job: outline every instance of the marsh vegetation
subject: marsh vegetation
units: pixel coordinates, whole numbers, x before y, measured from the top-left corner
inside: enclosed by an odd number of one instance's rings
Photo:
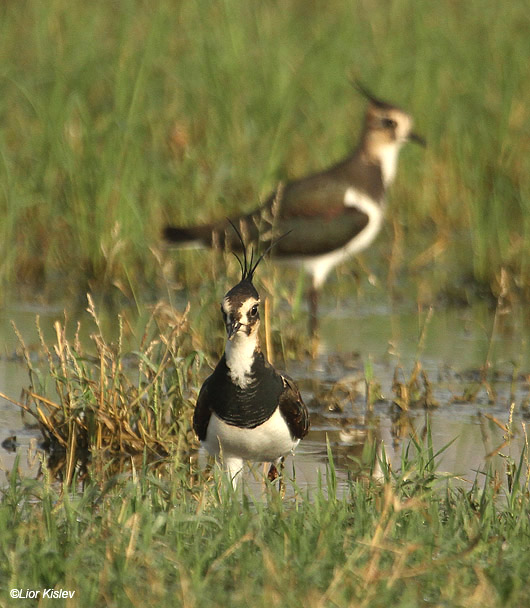
[[[36,332],[16,322],[19,338],[3,329],[6,382],[15,366],[28,375],[15,393],[0,389],[24,414],[24,423],[34,422],[46,445],[29,451],[41,474],[27,474],[26,453],[19,447],[0,490],[0,603],[9,605],[9,589],[71,588],[78,606],[194,605],[245,606],[519,606],[528,604],[530,495],[527,435],[530,365],[527,348],[530,271],[529,17],[527,3],[482,1],[423,3],[401,0],[380,5],[359,0],[331,2],[158,2],[155,6],[135,0],[92,4],[57,1],[6,3],[0,8],[2,95],[0,102],[0,304],[15,318],[23,305],[43,314]],[[248,479],[237,497],[215,470],[199,471],[190,419],[197,391],[223,347],[218,302],[239,271],[229,256],[167,249],[160,237],[164,223],[184,225],[253,209],[279,182],[325,167],[348,152],[357,137],[365,104],[348,83],[353,75],[383,97],[409,110],[429,144],[426,150],[404,149],[383,232],[369,252],[334,272],[323,295],[322,344],[316,353],[305,337],[304,279],[293,271],[260,266],[260,292],[267,300],[264,341],[271,357],[299,380],[313,417],[313,436],[299,466],[289,464],[285,499],[272,486]],[[480,455],[464,433],[451,435],[454,420],[466,417],[483,438]],[[310,485],[303,480],[304,460],[315,474]],[[460,440],[473,450],[450,452]]]

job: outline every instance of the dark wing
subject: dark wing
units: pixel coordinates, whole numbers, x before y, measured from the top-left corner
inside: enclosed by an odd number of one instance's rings
[[[347,189],[354,184],[358,190],[376,201],[381,202],[384,197],[384,187],[380,165],[363,157],[362,151],[358,149],[349,157],[327,169],[312,175],[289,182],[270,195],[263,205],[248,214],[232,218],[247,244],[260,242],[258,250],[269,247],[271,239],[292,231],[275,246],[273,256],[315,255],[334,250],[345,245],[367,226],[369,217],[357,208],[344,206],[344,197]],[[240,250],[239,240],[227,219],[212,224],[185,229],[166,227],[165,234],[167,239],[177,241],[197,240],[215,248]]]
[[[358,209],[343,207],[340,215],[333,217],[311,218],[307,217],[289,218],[282,219],[278,224],[277,232],[280,234],[291,231],[285,238],[279,241],[274,251],[274,255],[278,257],[287,255],[302,256],[307,255],[311,256],[326,253],[344,246],[367,226],[369,219],[368,215]]]
[[[342,179],[331,179],[321,173],[317,175],[288,183],[283,192],[279,195],[278,208],[278,214],[281,219],[300,218],[324,218],[329,219],[341,215],[344,209],[344,196],[351,183]]]
[[[307,435],[310,425],[309,413],[306,406],[303,401],[300,393],[293,380],[284,374],[280,374],[284,387],[284,389],[280,396],[279,403],[279,409],[287,424],[290,432],[293,437],[297,439],[302,439]]]
[[[204,382],[199,394],[193,416],[193,429],[200,441],[204,441],[206,438],[207,430],[212,412],[212,410],[209,405],[211,397],[209,393],[209,386],[212,375],[210,376]]]
[[[352,156],[326,170],[308,177],[293,181],[287,184],[278,205],[280,218],[309,217],[313,216],[330,218],[342,215],[344,207],[344,196],[348,188],[353,186],[359,191],[375,201],[381,202],[384,197],[384,187],[380,165],[372,162],[367,162],[361,154],[357,153]]]
[[[343,182],[326,181],[322,183],[311,178],[288,184],[280,197],[276,209],[273,196],[261,207],[250,214],[233,219],[247,243],[261,241],[259,249],[263,249],[270,245],[272,239],[287,234],[274,247],[273,256],[314,255],[328,252],[345,245],[367,226],[369,219],[367,214],[354,207],[344,206],[344,197],[349,185]],[[238,250],[239,246],[237,236],[226,219],[211,227],[209,246]]]

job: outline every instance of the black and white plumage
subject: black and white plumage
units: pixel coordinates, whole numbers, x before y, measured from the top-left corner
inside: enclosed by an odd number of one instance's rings
[[[260,323],[259,311],[260,297],[252,282],[253,274],[261,258],[254,264],[247,264],[246,255],[242,280],[225,294],[221,305],[227,336],[225,351],[214,371],[204,382],[198,397],[193,419],[193,428],[201,443],[210,455],[221,458],[225,469],[235,483],[245,460],[276,463],[295,449],[301,439],[307,434],[310,424],[308,411],[293,380],[270,365],[260,348],[258,332]]]
[[[358,84],[359,91],[369,100],[363,127],[358,145],[348,157],[325,170],[287,183],[252,212],[233,219],[248,242],[261,242],[266,247],[279,234],[291,231],[274,250],[274,259],[302,266],[311,276],[312,282],[310,291],[311,333],[316,329],[318,292],[335,266],[370,246],[380,231],[384,217],[386,191],[395,178],[399,151],[408,140],[424,145],[423,139],[413,132],[413,119],[408,113],[394,105],[379,100]],[[165,226],[164,233],[166,239],[184,246],[214,247],[236,250],[240,249],[239,239],[234,235],[226,219],[206,225],[186,227]]]

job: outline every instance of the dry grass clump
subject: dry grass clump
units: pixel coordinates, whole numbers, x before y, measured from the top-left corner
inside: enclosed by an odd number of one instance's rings
[[[79,322],[72,340],[68,340],[66,323],[55,322],[56,341],[51,347],[46,343],[37,317],[37,326],[42,350],[45,354],[48,369],[44,375],[34,367],[30,353],[16,329],[30,377],[30,387],[23,390],[21,403],[11,400],[36,419],[44,437],[44,445],[49,452],[48,465],[52,473],[70,484],[77,469],[79,477],[84,477],[88,471],[108,469],[110,463],[124,463],[135,457],[145,457],[151,460],[159,460],[188,449],[191,441],[189,418],[191,404],[186,395],[188,381],[194,374],[195,362],[202,354],[193,352],[186,357],[181,356],[180,348],[186,335],[188,309],[181,315],[176,314],[170,319],[163,317],[164,329],[159,326],[160,306],[155,308],[147,324],[137,350],[126,352],[124,345],[124,323],[122,315],[118,317],[118,337],[115,343],[105,339],[92,299],[88,296],[88,311],[96,325],[97,331],[91,335],[86,349],[81,343]],[[55,390],[46,390],[50,380]]]

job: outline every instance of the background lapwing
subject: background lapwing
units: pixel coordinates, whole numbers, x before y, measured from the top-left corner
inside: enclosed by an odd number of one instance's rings
[[[240,282],[227,292],[222,301],[221,308],[227,335],[225,350],[213,373],[206,379],[199,393],[193,419],[193,427],[202,445],[209,454],[220,458],[234,485],[245,461],[272,462],[268,479],[274,479],[277,474],[276,465],[287,455],[293,452],[300,440],[307,434],[309,427],[309,414],[298,389],[292,379],[269,364],[260,347],[258,332],[260,324],[260,297],[252,282],[254,273],[263,255],[254,264],[252,255],[248,261],[242,240],[243,249],[242,277]]]
[[[291,231],[274,249],[274,258],[302,265],[312,278],[309,295],[310,311],[310,333],[315,331],[317,320],[318,290],[324,283],[329,273],[336,265],[369,246],[381,229],[384,213],[386,191],[395,178],[399,151],[405,142],[413,141],[424,145],[424,140],[413,131],[413,119],[408,113],[397,107],[376,98],[360,85],[356,87],[369,101],[359,142],[352,154],[340,162],[323,171],[288,183],[270,196],[258,209],[233,219],[240,229],[247,243],[262,240],[265,247],[279,234]],[[229,228],[227,219],[209,224],[187,228],[168,226],[164,229],[164,238],[185,246],[195,245],[237,250],[241,246],[238,238]]]

